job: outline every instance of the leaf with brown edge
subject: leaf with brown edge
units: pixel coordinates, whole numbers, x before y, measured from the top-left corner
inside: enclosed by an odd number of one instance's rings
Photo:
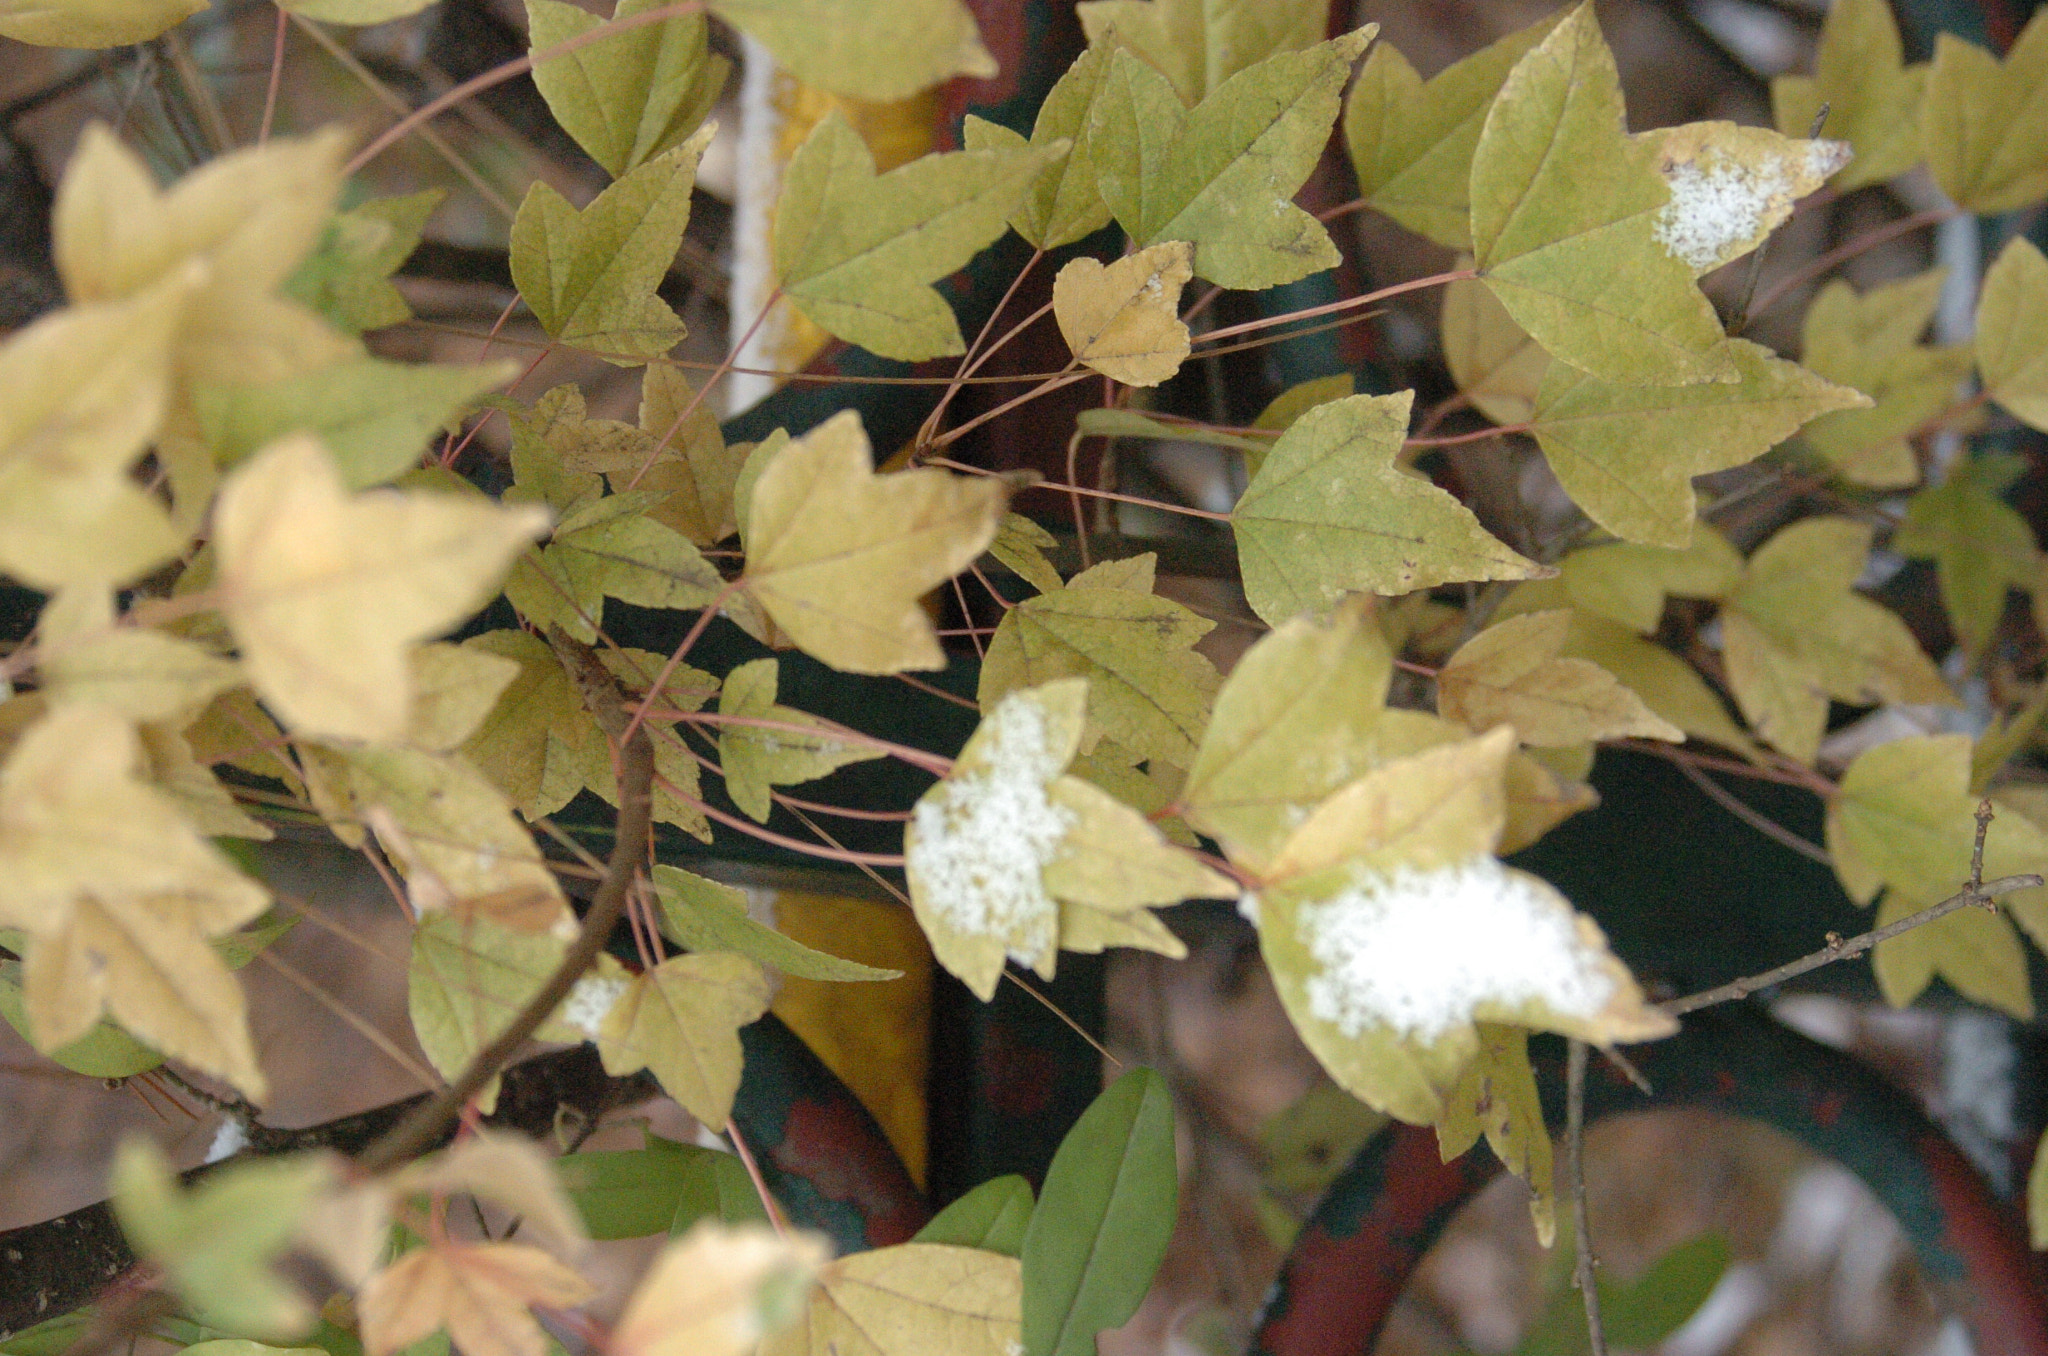
[[[952,1356],[1011,1356],[1020,1349],[1022,1278],[1019,1260],[995,1252],[931,1243],[907,1243],[854,1254],[822,1268],[817,1289],[799,1322],[764,1341],[760,1356],[918,1356],[944,1352]]]
[[[1054,315],[1075,360],[1127,386],[1155,387],[1175,373],[1190,352],[1190,335],[1178,312],[1180,293],[1192,276],[1192,246],[1177,240],[1148,247],[1106,265],[1087,257],[1071,260],[1056,277],[1053,290]]]
[[[292,436],[273,444],[232,473],[223,489],[213,518],[224,612],[252,683],[295,733],[339,739],[387,740],[402,735],[412,710],[411,647],[414,643],[457,623],[490,599],[512,557],[547,525],[546,510],[423,492],[347,493],[328,453],[310,437]]]
[[[442,1241],[410,1251],[370,1278],[355,1300],[367,1356],[388,1356],[442,1330],[466,1356],[545,1356],[547,1336],[529,1310],[534,1306],[567,1310],[593,1297],[595,1287],[543,1250],[519,1243],[464,1243]]]
[[[729,952],[674,956],[631,980],[604,1018],[596,1039],[607,1072],[615,1076],[650,1068],[665,1092],[708,1129],[723,1130],[739,1083],[742,1059],[738,1030],[766,1011],[770,993],[759,963]]]
[[[1613,383],[1678,386],[1733,377],[1715,311],[1693,283],[1691,268],[1656,239],[1657,218],[1672,196],[1658,170],[1656,149],[1626,136],[1619,76],[1590,4],[1580,4],[1517,63],[1489,110],[1471,162],[1472,246],[1482,277],[1514,319],[1552,355]]]
[[[917,601],[931,588],[958,573],[989,547],[1004,509],[1008,489],[999,479],[958,477],[942,470],[924,468],[877,476],[859,416],[848,410],[779,449],[754,482],[748,506],[746,590],[805,651],[845,672],[884,673],[944,667],[944,652]]]
[[[1598,665],[1586,660],[1561,657],[1572,615],[1565,610],[1530,613],[1496,623],[1462,646],[1438,672],[1439,711],[1447,718],[1461,721],[1477,732],[1508,724],[1528,744],[1554,747],[1627,736],[1683,742],[1684,732],[1650,711],[1639,698]]]
[[[258,1101],[268,1094],[246,1027],[242,991],[205,939],[230,931],[263,912],[270,895],[201,839],[170,801],[135,777],[141,748],[134,730],[112,713],[93,706],[64,706],[52,711],[22,733],[0,770],[0,854],[10,865],[0,889],[0,923],[27,933],[23,988],[39,1047],[51,1050],[84,1033],[104,1011],[161,1051],[228,1080]]]
[[[1404,593],[1446,582],[1537,577],[1546,572],[1487,533],[1474,515],[1450,495],[1396,469],[1393,461],[1405,438],[1413,392],[1386,396],[1356,396],[1319,405],[1306,413],[1275,443],[1232,512],[1248,604],[1262,618],[1275,625],[1301,612],[1321,612],[1346,592]]]

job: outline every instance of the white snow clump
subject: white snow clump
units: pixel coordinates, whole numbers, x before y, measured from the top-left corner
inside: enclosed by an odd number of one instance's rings
[[[1754,246],[1768,227],[1788,213],[1795,195],[1836,171],[1849,157],[1845,143],[1818,140],[1808,143],[1801,156],[1767,155],[1748,163],[1731,155],[1702,154],[1701,158],[1671,165],[1664,171],[1671,197],[1655,218],[1653,235],[1666,251],[1701,273]]]
[[[587,975],[576,982],[558,1010],[558,1020],[563,1024],[582,1033],[591,1041],[598,1040],[604,1019],[631,985],[628,979],[614,975]]]
[[[913,818],[914,834],[906,849],[906,868],[917,877],[920,897],[944,923],[964,933],[1009,938],[1012,959],[1036,964],[1057,937],[1058,905],[1043,886],[1041,871],[1057,855],[1059,843],[1075,821],[1074,813],[1051,802],[1046,785],[1062,771],[1065,755],[1049,746],[1046,717],[1038,703],[1017,695],[1004,700],[984,720],[976,736],[985,764],[942,781],[917,804]]]
[[[1491,856],[1478,856],[1448,867],[1364,874],[1330,900],[1301,908],[1299,926],[1320,969],[1308,978],[1307,993],[1312,1013],[1354,1038],[1376,1024],[1426,1042],[1471,1019],[1481,1002],[1513,1007],[1533,1000],[1562,1015],[1590,1018],[1600,1013],[1616,987],[1599,951],[1580,940],[1574,913],[1539,881],[1508,870]]]

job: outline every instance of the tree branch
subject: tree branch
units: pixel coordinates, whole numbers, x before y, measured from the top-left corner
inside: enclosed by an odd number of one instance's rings
[[[1567,1085],[1567,1148],[1569,1185],[1572,1199],[1575,1233],[1574,1285],[1582,1292],[1591,1356],[1606,1356],[1606,1344],[1594,1270],[1597,1262],[1589,1228],[1583,1161],[1584,1093],[1588,1049],[1585,1042],[1572,1037],[1568,1044]]]
[[[1677,1016],[1748,996],[1834,962],[1860,955],[1881,943],[1971,905],[1988,906],[1999,896],[2043,885],[2042,876],[2022,874],[1979,883],[1911,916],[1847,940],[1834,936],[1820,950],[1773,969],[1660,1004],[1661,1010]]]

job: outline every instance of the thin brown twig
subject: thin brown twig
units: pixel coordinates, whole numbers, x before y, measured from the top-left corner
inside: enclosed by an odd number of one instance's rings
[[[1828,943],[1816,952],[1770,970],[1659,1004],[1661,1011],[1678,1016],[1718,1004],[1741,999],[1837,961],[1860,955],[1891,939],[1971,905],[1989,907],[1999,896],[2042,886],[2043,877],[2033,874],[2021,874],[1979,883],[1904,919],[1847,940],[1831,935]]]
[[[1589,1230],[1583,1159],[1584,1118],[1584,1087],[1587,1064],[1587,1043],[1576,1038],[1569,1040],[1567,1075],[1567,1143],[1568,1173],[1576,1235],[1573,1279],[1583,1298],[1591,1356],[1606,1356],[1606,1344],[1594,1270],[1598,1264]]]
[[[1753,829],[1785,847],[1823,866],[1832,867],[1832,858],[1825,849],[1807,840],[1756,810],[1710,778],[1695,765],[1682,761],[1675,764],[1683,775],[1724,809]]]
[[[617,744],[618,811],[615,837],[605,876],[594,893],[578,935],[548,980],[445,1090],[421,1105],[358,1157],[358,1166],[368,1172],[381,1172],[413,1159],[433,1145],[449,1124],[556,1009],[604,949],[625,906],[652,829],[653,746],[644,727],[632,727],[618,685],[593,652],[558,633],[551,638],[596,721]]]
[[[1745,321],[1751,321],[1768,310],[1788,293],[1855,257],[1891,240],[1928,226],[1940,224],[1958,214],[1959,208],[1948,206],[1915,213],[1868,232],[1819,257],[1780,280],[1764,293],[1749,310]]]

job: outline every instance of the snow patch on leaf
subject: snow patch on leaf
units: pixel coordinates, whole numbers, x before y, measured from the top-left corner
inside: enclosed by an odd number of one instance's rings
[[[1654,218],[1653,235],[1666,251],[1702,274],[1755,247],[1789,212],[1793,203],[1847,163],[1851,153],[1846,143],[1826,140],[1792,141],[1753,129],[1728,129],[1746,135],[1719,144],[1705,139],[1667,161],[1662,170],[1671,198]],[[1666,152],[1694,139],[1683,135],[1690,128],[1668,129]],[[1714,124],[1698,124],[1703,131]]]
[[[1602,1011],[1616,987],[1599,951],[1581,939],[1571,910],[1561,909],[1540,881],[1508,870],[1490,856],[1479,856],[1447,867],[1364,873],[1331,899],[1302,908],[1299,923],[1319,970],[1307,978],[1307,996],[1314,1015],[1356,1038],[1372,1026],[1389,1026],[1405,1036],[1429,1041],[1474,1018],[1480,1004],[1498,1008],[1537,1002],[1562,1015],[1591,1019]]]
[[[591,1041],[598,1040],[604,1021],[618,1001],[630,987],[631,980],[617,975],[592,974],[578,980],[564,1000],[557,1017],[562,1024],[581,1032]]]
[[[954,777],[934,788],[915,808],[914,833],[906,847],[907,867],[918,876],[926,902],[947,925],[966,933],[1009,938],[1011,956],[1033,962],[1056,936],[1059,908],[1043,884],[1040,872],[1058,853],[1061,840],[1076,821],[1073,813],[1051,801],[1046,784],[1059,775],[1066,758],[1051,742],[1045,711],[1032,700],[1006,699],[984,720],[980,734],[986,754],[986,766]]]

